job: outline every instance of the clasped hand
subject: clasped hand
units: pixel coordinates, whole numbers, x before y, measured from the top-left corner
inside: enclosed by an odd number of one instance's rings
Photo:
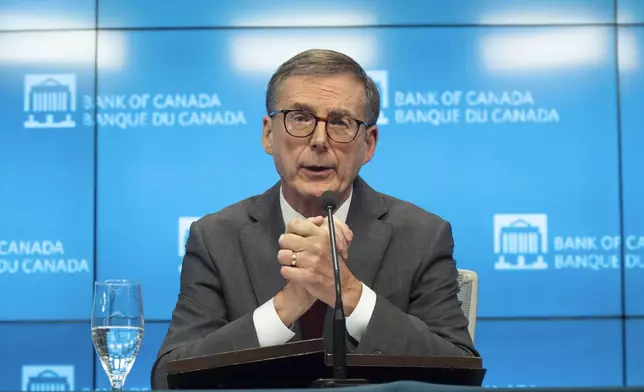
[[[292,220],[279,240],[278,262],[282,265],[281,274],[289,282],[288,284],[298,298],[299,304],[303,311],[297,313],[303,313],[318,299],[333,307],[335,303],[335,282],[331,257],[328,218],[320,216],[301,220]],[[349,315],[356,306],[361,294],[362,285],[349,270],[345,263],[348,257],[348,250],[353,237],[352,231],[343,223],[335,218],[336,240],[345,314]],[[296,264],[292,265],[294,252]]]

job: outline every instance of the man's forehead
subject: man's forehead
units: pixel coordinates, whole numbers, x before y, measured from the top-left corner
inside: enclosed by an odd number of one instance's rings
[[[308,89],[312,87],[316,87],[324,89],[332,89],[338,92],[353,95],[360,92],[362,86],[359,80],[347,74],[339,74],[335,75],[295,75],[285,78],[282,83],[284,89],[297,90]]]
[[[347,114],[355,116],[360,114],[364,111],[365,96],[364,89],[356,79],[340,75],[336,76],[297,76],[286,78],[278,94],[278,101],[292,109],[298,109],[315,111],[320,110]]]

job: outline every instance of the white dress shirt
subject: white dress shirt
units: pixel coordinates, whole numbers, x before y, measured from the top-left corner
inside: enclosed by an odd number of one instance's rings
[[[284,324],[279,317],[273,305],[273,297],[255,310],[253,314],[253,320],[259,342],[261,347],[283,344],[290,340],[296,334]],[[359,343],[369,322],[376,303],[376,294],[369,287],[362,283],[362,293],[358,303],[351,315],[346,318],[346,326],[348,334]],[[304,217],[289,205],[283,196],[281,188],[280,189],[280,205],[285,225],[286,226],[291,219],[304,219]],[[336,211],[333,216],[345,223],[352,197],[352,191],[349,197]]]

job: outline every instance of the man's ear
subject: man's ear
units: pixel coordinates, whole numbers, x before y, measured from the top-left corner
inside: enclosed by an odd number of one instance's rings
[[[369,162],[372,158],[375,153],[377,143],[378,139],[378,130],[377,126],[372,126],[366,130],[365,142],[366,146],[365,152],[363,160],[363,165]]]
[[[272,155],[273,153],[273,140],[272,121],[271,117],[267,116],[263,116],[262,139],[262,144],[264,149],[267,154]]]

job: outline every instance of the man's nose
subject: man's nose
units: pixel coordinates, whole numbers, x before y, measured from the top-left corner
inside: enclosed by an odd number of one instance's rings
[[[322,121],[318,121],[315,130],[311,136],[310,145],[313,148],[321,148],[328,149],[328,136],[326,132],[326,122]]]

